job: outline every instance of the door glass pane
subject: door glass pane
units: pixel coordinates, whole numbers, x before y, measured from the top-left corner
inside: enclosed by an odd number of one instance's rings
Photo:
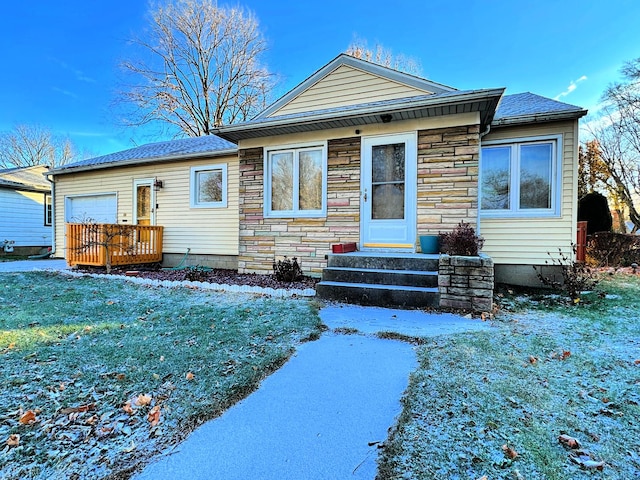
[[[299,210],[322,210],[322,152],[319,150],[312,151],[301,151],[299,154]]]
[[[405,143],[398,144],[382,145],[372,147],[372,181],[376,183],[394,181],[404,182],[405,172]]]
[[[372,185],[372,219],[404,219],[404,183],[389,183],[389,184]]]
[[[372,147],[372,168],[371,205],[372,210],[371,215],[372,219],[405,219],[405,143],[397,144],[381,145]]]
[[[551,184],[552,162],[552,145],[549,143],[544,144],[524,145],[520,147],[520,209],[551,208]]]
[[[271,195],[271,209],[275,211],[293,210],[293,152],[286,152],[284,153],[275,153],[271,155],[271,184],[272,188]]]
[[[137,219],[137,224],[147,225],[150,223],[151,211],[151,187],[148,185],[138,185],[136,189],[137,201],[136,209]]]
[[[510,209],[509,195],[510,167],[511,147],[493,147],[482,149],[482,161],[481,210],[491,210]]]

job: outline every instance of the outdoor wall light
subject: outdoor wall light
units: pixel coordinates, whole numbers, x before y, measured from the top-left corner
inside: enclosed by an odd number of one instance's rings
[[[383,123],[387,123],[391,122],[392,118],[392,115],[390,114],[382,114],[381,116],[380,114],[380,119]]]
[[[156,192],[163,188],[163,181],[161,180],[157,180],[157,178],[154,182],[153,187],[154,185],[154,189]]]

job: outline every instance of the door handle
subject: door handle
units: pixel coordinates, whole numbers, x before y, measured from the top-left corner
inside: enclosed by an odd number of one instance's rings
[[[367,189],[365,189],[363,195],[363,201],[366,202],[368,197],[367,196]]]

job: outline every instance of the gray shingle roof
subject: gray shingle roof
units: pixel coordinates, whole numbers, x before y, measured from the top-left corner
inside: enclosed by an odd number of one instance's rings
[[[198,137],[189,138],[146,144],[138,147],[72,163],[56,168],[53,173],[63,172],[66,170],[99,167],[113,166],[121,164],[149,163],[162,160],[173,160],[206,154],[214,154],[237,150],[237,145],[214,135]]]
[[[5,169],[0,170],[0,187],[29,190],[30,191],[36,191],[49,192],[51,189],[51,185],[43,175],[48,170],[48,166],[38,165],[29,167]]]
[[[494,118],[494,123],[498,123],[502,120],[509,118],[549,114],[565,113],[574,112],[577,114],[587,112],[580,107],[561,102],[528,92],[516,94],[505,95],[502,99]]]

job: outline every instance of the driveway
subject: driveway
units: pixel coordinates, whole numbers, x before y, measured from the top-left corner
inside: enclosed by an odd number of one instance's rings
[[[23,272],[37,270],[64,270],[69,268],[65,260],[63,259],[42,259],[38,260],[25,260],[0,262],[0,272]]]

